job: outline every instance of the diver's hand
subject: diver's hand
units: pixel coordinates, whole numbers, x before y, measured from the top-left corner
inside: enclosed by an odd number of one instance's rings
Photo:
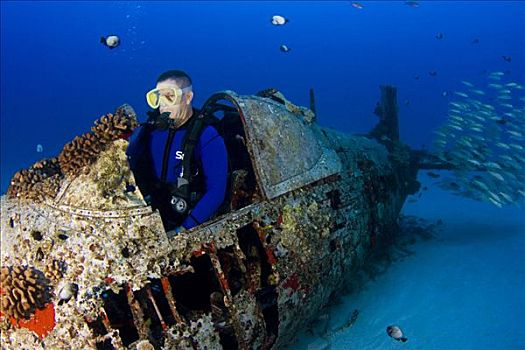
[[[167,234],[168,238],[171,238],[177,235],[182,232],[186,231],[186,230],[183,226],[179,226],[172,230],[168,231],[167,230]]]

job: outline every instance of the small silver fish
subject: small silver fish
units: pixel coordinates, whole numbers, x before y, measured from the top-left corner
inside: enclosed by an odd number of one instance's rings
[[[509,162],[513,162],[514,160],[513,158],[508,155],[504,154],[499,155],[499,158],[505,160]],[[506,149],[511,149],[507,146],[508,148]]]
[[[454,102],[450,102],[451,105],[457,108],[461,108],[463,107],[462,104],[461,104]]]
[[[496,169],[501,170],[501,166],[498,164],[494,162],[489,162],[485,163],[486,166],[492,168],[492,169]]]
[[[489,192],[490,192],[488,186],[482,182],[478,180],[472,180],[472,183],[476,185],[480,188],[481,188],[486,191]]]
[[[481,95],[485,95],[485,92],[481,91],[483,90],[472,89],[471,91],[476,94]]]
[[[474,165],[479,166],[481,166],[480,162],[477,161],[472,159],[468,159],[467,161]]]
[[[502,204],[498,202],[492,198],[491,197],[487,197],[488,200],[493,204],[500,208],[502,208]]]
[[[488,173],[497,179],[501,181],[504,181],[504,179],[500,174],[490,171],[488,171]]]
[[[455,91],[454,93],[459,96],[467,98],[468,97],[469,97],[466,93]]]
[[[499,195],[506,199],[509,203],[513,203],[514,201],[510,196],[505,193],[501,192],[499,192]]]
[[[489,190],[487,190],[487,192],[488,196],[498,202],[501,202],[501,200],[499,196]]]
[[[520,138],[524,136],[520,133],[515,131],[509,130],[507,132],[512,135],[516,137],[520,137]]]
[[[477,115],[472,115],[472,119],[473,118],[480,121],[485,121],[485,118]]]
[[[472,145],[468,140],[462,139],[463,140],[459,140],[458,143],[462,145],[467,147],[472,148]]]

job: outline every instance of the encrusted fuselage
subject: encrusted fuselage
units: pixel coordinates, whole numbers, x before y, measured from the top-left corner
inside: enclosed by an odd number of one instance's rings
[[[158,212],[146,205],[139,189],[129,192],[121,191],[136,181],[129,169],[125,153],[127,143],[125,139],[113,141],[90,166],[90,171],[62,180],[56,197],[39,202],[2,196],[2,266],[11,280],[23,279],[23,271],[17,274],[14,267],[30,270],[42,278],[40,284],[48,290],[30,317],[40,323],[40,328],[25,323],[20,298],[10,298],[3,311],[2,345],[6,348],[102,348],[227,349],[278,348],[291,341],[299,329],[317,317],[320,310],[366,260],[371,251],[393,239],[398,216],[407,195],[415,190],[417,170],[410,165],[409,151],[400,144],[389,151],[376,141],[362,136],[352,136],[320,127],[305,118],[300,110],[255,96],[242,97],[229,92],[230,102],[239,108],[247,150],[250,157],[255,186],[248,195],[239,186],[231,201],[244,197],[243,205],[232,205],[231,211],[177,236],[167,237]],[[9,293],[22,288],[11,282],[1,287]],[[110,172],[112,181],[106,181]]]

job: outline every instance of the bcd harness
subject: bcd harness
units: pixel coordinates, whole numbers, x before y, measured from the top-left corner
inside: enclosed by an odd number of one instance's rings
[[[217,130],[217,126],[220,120],[213,115],[209,115],[199,112],[200,113],[196,116],[189,119],[185,134],[181,143],[181,148],[184,155],[182,162],[182,175],[178,177],[174,183],[167,183],[167,177],[169,157],[176,129],[172,127],[168,128],[168,135],[164,150],[161,174],[161,182],[169,191],[171,195],[170,204],[173,210],[179,217],[176,221],[181,221],[187,215],[189,210],[195,205],[202,195],[203,190],[202,175],[197,168],[197,174],[194,174],[195,167],[194,160],[194,151],[202,133],[207,126],[214,126]],[[195,218],[192,219],[198,223],[201,223]],[[200,176],[200,181],[196,178]]]

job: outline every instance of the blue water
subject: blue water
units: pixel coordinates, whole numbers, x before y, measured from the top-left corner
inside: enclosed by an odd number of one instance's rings
[[[525,83],[525,3],[518,1],[421,1],[418,8],[409,7],[402,1],[362,1],[363,9],[354,8],[349,1],[319,2],[141,2],[105,1],[81,2],[1,1],[0,30],[0,186],[4,194],[12,174],[40,159],[57,155],[65,143],[88,130],[94,120],[125,102],[130,103],[143,119],[147,110],[144,94],[153,87],[157,76],[167,69],[183,69],[192,76],[197,107],[214,91],[230,89],[242,94],[251,94],[268,87],[278,87],[291,101],[308,106],[308,89],[315,88],[319,124],[348,132],[366,132],[377,122],[373,110],[379,96],[379,84],[391,84],[398,87],[401,140],[415,148],[430,147],[433,129],[445,121],[449,97],[443,97],[442,92],[456,90],[463,79],[479,85],[486,80],[487,72],[503,71],[507,80]],[[430,185],[427,193],[417,203],[406,203],[403,213],[445,222],[436,240],[416,243],[412,248],[415,254],[391,266],[389,271],[346,300],[343,314],[330,319],[335,326],[355,308],[361,311],[354,325],[326,339],[333,349],[525,349],[524,267],[525,263],[525,226],[523,209],[496,207],[452,196]],[[383,330],[390,323],[399,323],[410,338],[406,344],[393,342]],[[123,42],[116,50],[110,50],[99,43],[100,35],[118,34]],[[270,19],[273,14],[282,14],[291,20],[286,26],[272,27]],[[283,54],[279,49],[282,43],[292,50]],[[511,63],[501,59],[503,55],[512,57]],[[43,145],[43,152],[37,152],[37,144]],[[298,349],[307,347],[304,342],[296,345]]]

